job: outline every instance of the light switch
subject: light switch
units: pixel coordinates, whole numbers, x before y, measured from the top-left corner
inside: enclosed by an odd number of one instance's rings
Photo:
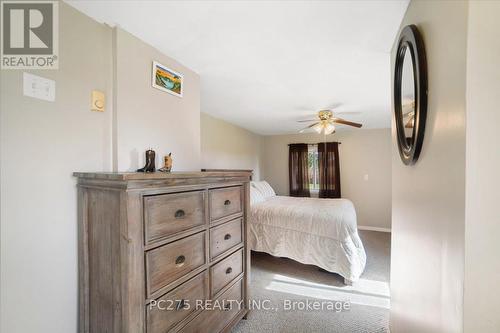
[[[364,176],[364,180],[367,181],[369,180],[369,178],[368,174],[365,174]]]
[[[52,102],[55,101],[55,81],[38,76],[25,72],[23,72],[23,95],[35,98]]]
[[[105,110],[105,96],[103,92],[95,90],[93,90],[91,94],[91,111],[100,112],[104,112]]]

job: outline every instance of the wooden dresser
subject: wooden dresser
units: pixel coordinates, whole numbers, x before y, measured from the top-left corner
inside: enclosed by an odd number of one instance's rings
[[[168,173],[74,173],[78,180],[79,268],[79,332],[149,333],[170,332],[227,332],[248,313],[249,249],[247,245],[247,213],[251,172],[237,171],[218,172]]]

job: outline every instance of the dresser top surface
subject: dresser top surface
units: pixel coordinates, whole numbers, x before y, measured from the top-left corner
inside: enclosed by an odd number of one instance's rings
[[[117,180],[123,181],[130,180],[144,180],[167,179],[206,178],[235,177],[240,177],[249,178],[253,175],[251,170],[237,170],[233,171],[227,170],[222,171],[210,171],[178,172],[172,172],[168,173],[160,172],[149,173],[135,172],[74,172],[73,175],[78,178],[89,179],[94,179]]]

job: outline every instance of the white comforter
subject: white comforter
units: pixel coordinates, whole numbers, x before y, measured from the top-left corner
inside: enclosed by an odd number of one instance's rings
[[[328,271],[338,273],[346,279],[352,281],[358,280],[364,269],[366,262],[366,254],[364,248],[357,232],[356,213],[352,202],[346,199],[325,199],[273,196],[264,201],[251,205],[250,214],[250,230],[249,241],[252,250],[269,253],[274,256],[287,257],[305,264],[312,264],[320,267]]]

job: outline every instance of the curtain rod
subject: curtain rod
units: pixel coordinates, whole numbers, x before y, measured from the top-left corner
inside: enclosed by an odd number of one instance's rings
[[[321,142],[317,143],[291,143],[287,145],[289,146],[295,144],[302,144],[313,145],[326,143],[324,142]],[[327,143],[335,143],[342,144],[341,142],[333,141],[329,141],[331,142],[325,142]]]

